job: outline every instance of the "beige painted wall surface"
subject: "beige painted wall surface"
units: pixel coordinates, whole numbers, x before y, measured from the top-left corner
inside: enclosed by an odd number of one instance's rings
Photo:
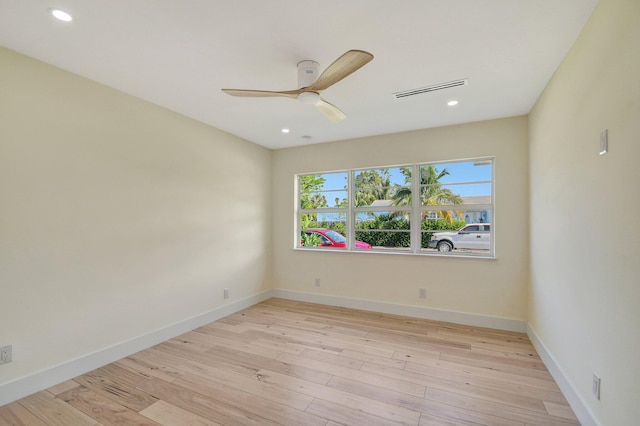
[[[271,153],[267,150],[161,108],[7,50],[0,48],[0,313],[0,344],[13,344],[14,362],[0,366],[0,384],[139,336],[270,288],[270,175]],[[223,287],[231,288],[231,298],[223,302]]]
[[[524,116],[507,119],[345,141],[275,151],[273,155],[274,287],[284,289],[367,300],[442,309],[500,317],[524,320],[527,314],[526,298],[528,274],[527,120]],[[294,250],[294,174],[301,173],[404,164],[414,162],[460,159],[495,155],[496,195],[496,260],[381,254],[315,252]],[[419,287],[426,287],[427,299],[418,299]],[[321,287],[313,286],[316,277],[321,279]]]
[[[640,235],[638,223],[640,208],[640,82],[640,2],[636,0],[601,0],[588,23],[530,115],[531,252],[530,324],[557,362],[585,404],[602,425],[637,425],[640,420]],[[609,130],[610,153],[599,157],[599,133],[605,129]],[[601,375],[601,400],[597,401],[591,394],[591,381],[594,370]]]

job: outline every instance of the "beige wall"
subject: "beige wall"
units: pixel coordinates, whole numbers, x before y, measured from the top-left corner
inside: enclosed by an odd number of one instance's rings
[[[527,313],[526,297],[528,277],[528,204],[527,163],[527,117],[516,117],[507,119],[462,125],[280,150],[273,152],[273,239],[274,284],[276,288],[367,300],[458,311],[466,313],[525,320]],[[294,174],[300,173],[402,164],[417,162],[460,159],[495,155],[496,197],[496,259],[447,258],[409,255],[315,252],[294,250]],[[418,298],[420,286],[427,289],[427,300]],[[316,277],[321,279],[321,287],[313,286]]]
[[[640,235],[638,223],[640,208],[640,82],[640,2],[636,0],[601,0],[588,23],[530,115],[531,253],[530,325],[556,361],[585,404],[602,425],[637,425],[640,418]],[[610,153],[598,156],[599,134],[604,129],[609,129]],[[591,394],[592,371],[598,372],[602,380],[601,400],[597,401]]]
[[[161,108],[7,50],[0,47],[0,344],[13,344],[14,362],[0,366],[0,384],[151,332],[269,288],[270,200],[270,151]],[[230,287],[230,300],[223,300],[223,287]]]

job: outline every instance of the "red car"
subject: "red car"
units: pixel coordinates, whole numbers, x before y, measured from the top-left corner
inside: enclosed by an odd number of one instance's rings
[[[319,236],[321,240],[320,247],[341,248],[346,248],[346,238],[342,235],[335,231],[322,228],[307,228],[304,232],[308,235],[315,234]],[[358,249],[370,249],[373,247],[368,243],[356,240],[355,243],[355,247]]]

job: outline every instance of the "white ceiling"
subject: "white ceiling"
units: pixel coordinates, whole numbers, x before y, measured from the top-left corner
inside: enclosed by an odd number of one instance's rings
[[[580,31],[598,0],[277,0],[0,0],[0,45],[144,99],[269,148],[279,148],[519,115],[528,113]],[[333,124],[314,108],[287,98],[237,98],[221,93],[220,88],[282,90],[297,89],[296,63],[307,58],[319,62],[321,71],[349,48],[370,51],[376,58],[358,71],[321,93],[324,98],[346,112],[347,119]],[[392,98],[392,93],[468,77],[470,85],[399,100]],[[54,6],[73,14],[73,23],[56,22],[47,11]],[[445,104],[450,98],[460,101],[454,108]],[[292,129],[288,135],[279,131],[284,127]]]

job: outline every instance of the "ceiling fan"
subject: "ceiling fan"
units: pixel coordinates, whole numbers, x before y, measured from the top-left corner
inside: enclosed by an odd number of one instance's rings
[[[313,105],[333,122],[338,122],[346,118],[345,114],[338,108],[320,97],[320,92],[338,82],[364,66],[374,58],[373,54],[360,50],[349,50],[337,59],[318,76],[319,63],[307,59],[298,63],[298,89],[285,91],[274,91],[231,89],[221,89],[226,93],[233,96],[246,97],[287,97],[299,100],[304,103]]]

